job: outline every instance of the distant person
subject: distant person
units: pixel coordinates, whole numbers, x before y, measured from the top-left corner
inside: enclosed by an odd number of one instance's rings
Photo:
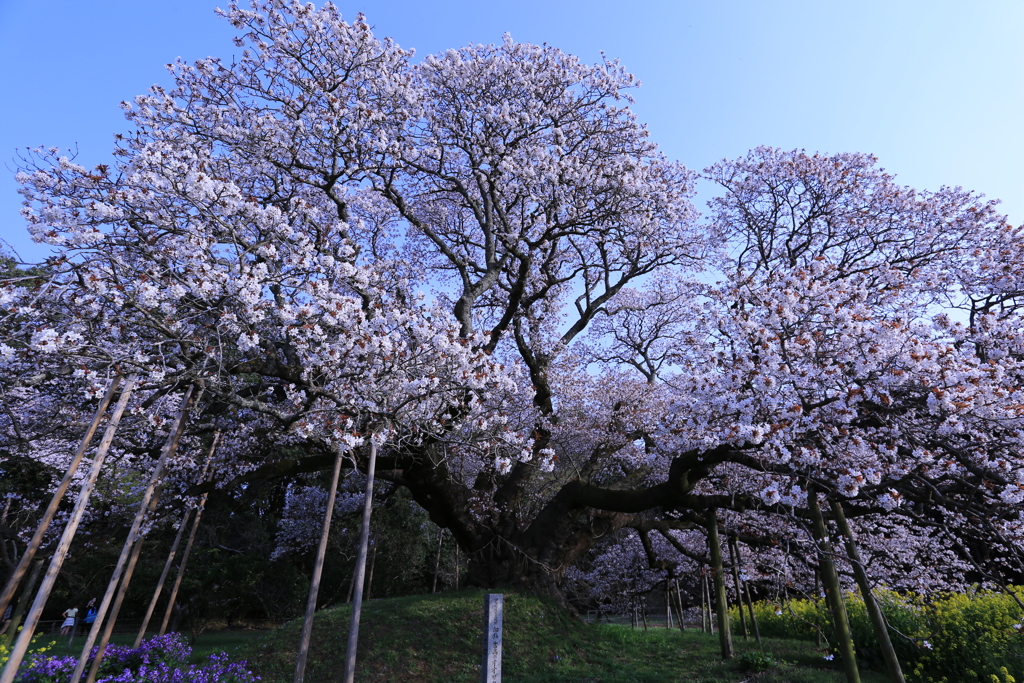
[[[90,629],[97,616],[97,611],[95,606],[96,598],[92,598],[87,605],[87,612],[83,619],[83,623],[86,629]]]
[[[73,606],[64,612],[63,615],[65,619],[61,627],[61,634],[66,636],[70,634],[75,627],[78,611],[77,606]]]
[[[13,601],[9,603],[3,613],[2,619],[0,619],[0,634],[3,634],[7,629],[9,625],[12,618],[13,612]]]

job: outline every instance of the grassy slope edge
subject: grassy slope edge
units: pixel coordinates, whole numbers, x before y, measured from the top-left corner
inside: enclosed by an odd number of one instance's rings
[[[620,626],[588,625],[572,618],[554,604],[522,594],[505,594],[504,611],[503,679],[509,683],[661,683],[667,681],[686,681],[695,683],[776,682],[804,683],[841,681],[839,672],[806,642],[766,639],[764,652],[789,663],[758,674],[744,671],[739,660],[722,664],[717,653],[717,637],[699,632],[657,629],[646,632]],[[356,680],[422,683],[479,681],[483,593],[472,589],[451,593],[378,600],[364,604]],[[305,680],[309,683],[336,681],[342,673],[350,613],[348,605],[318,612]],[[246,658],[265,683],[291,683],[302,621],[297,620],[239,649],[236,655]],[[757,648],[740,640],[737,644],[738,655]],[[884,680],[869,673],[862,677],[865,683]]]

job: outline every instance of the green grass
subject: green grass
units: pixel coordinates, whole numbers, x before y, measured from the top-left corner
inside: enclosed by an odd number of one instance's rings
[[[724,663],[720,660],[717,636],[689,630],[684,634],[663,628],[647,630],[607,624],[589,625],[574,619],[553,604],[520,594],[505,594],[504,607],[503,680],[507,683],[660,683],[679,680],[689,683],[839,683],[843,677],[835,663],[826,662],[809,642],[765,638],[763,652],[779,664],[759,673],[743,670],[741,653],[758,650],[754,643],[736,639],[737,659]],[[356,680],[419,683],[477,682],[479,678],[483,592],[461,591],[453,593],[372,601],[364,605]],[[291,683],[302,621],[298,620],[241,645],[233,654],[246,659],[264,683]],[[318,612],[306,674],[307,683],[337,681],[342,672],[350,613],[348,606]],[[874,672],[862,672],[863,683],[881,683],[885,677]]]

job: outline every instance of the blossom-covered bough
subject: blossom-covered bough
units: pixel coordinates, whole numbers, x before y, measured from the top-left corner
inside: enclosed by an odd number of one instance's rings
[[[1,295],[4,416],[24,457],[40,461],[74,451],[77,423],[114,373],[138,373],[140,382],[113,460],[145,468],[186,386],[199,390],[179,458],[169,465],[176,492],[197,491],[204,442],[222,431],[214,470],[218,487],[331,469],[337,458],[366,469],[365,435],[384,429],[377,475],[403,488],[470,554],[470,581],[483,587],[516,586],[561,597],[566,570],[622,528],[662,539],[650,547],[703,560],[708,550],[691,545],[713,519],[747,546],[813,548],[811,518],[820,495],[827,518],[840,500],[867,556],[892,539],[907,541],[884,561],[920,578],[921,564],[901,560],[942,537],[956,561],[986,580],[1004,583],[1020,576],[1024,474],[1021,460],[1020,331],[1021,238],[989,204],[955,187],[924,194],[899,185],[866,154],[815,155],[762,148],[704,171],[722,189],[703,225],[691,203],[695,174],[661,156],[628,107],[634,79],[612,60],[589,66],[554,48],[515,43],[473,45],[413,62],[412,53],[374,36],[362,16],[347,24],[334,7],[266,0],[246,10],[233,2],[223,14],[240,32],[237,59],[170,64],[174,88],[157,88],[124,107],[133,131],[119,138],[115,165],[88,168],[52,149],[25,157],[20,174],[31,233],[60,250],[42,272],[9,280]]]

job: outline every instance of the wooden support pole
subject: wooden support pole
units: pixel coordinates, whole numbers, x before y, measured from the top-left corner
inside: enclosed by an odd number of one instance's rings
[[[188,409],[194,389],[190,384],[182,399],[180,408],[143,496],[106,591],[98,608],[96,618],[91,628],[81,655],[71,678],[71,683],[79,683],[92,650],[113,600],[133,547],[138,536],[167,461],[176,449],[185,425]],[[102,659],[105,649],[99,649],[90,672],[98,670],[98,664]]]
[[[438,544],[437,549],[434,575],[433,580],[432,593],[437,593],[437,588],[442,548],[444,528],[439,528]]]
[[[854,575],[872,623],[878,645],[883,655],[889,676],[893,683],[904,683],[905,679],[888,631],[886,620],[874,595],[860,556],[855,537],[847,521],[841,503],[837,500],[832,500],[831,507],[839,532],[843,535],[846,549],[852,564]]]
[[[665,594],[666,612],[666,629],[672,629],[672,618],[671,595],[671,578],[666,578]]]
[[[40,575],[43,563],[43,558],[36,558],[33,563],[31,572],[28,579],[23,588],[23,592],[14,609],[10,620],[5,631],[0,639],[0,649],[6,648],[12,638],[17,632],[29,600],[35,587]]]
[[[86,508],[100,471],[132,392],[137,377],[133,374],[126,382],[119,399],[109,420],[103,437],[92,462],[89,473],[83,484],[70,518],[61,536],[28,614],[26,621],[11,651],[7,662],[0,676],[0,683],[12,683],[30,643],[41,615]]]
[[[744,587],[746,596],[746,600],[749,612],[751,623],[751,627],[755,635],[755,639],[759,646],[761,645],[761,639],[750,591],[749,582],[745,582]]]
[[[363,586],[365,574],[371,516],[374,475],[377,451],[376,444],[371,434],[369,441],[369,454],[367,470],[367,479],[362,520],[360,532],[360,542],[353,579],[354,590],[352,610],[348,638],[344,671],[342,679],[343,683],[354,683],[354,679],[359,627],[363,594]]]
[[[294,683],[303,683],[319,589],[329,536],[330,527],[342,462],[342,455],[339,450],[336,455],[323,523],[308,596],[306,612],[301,637],[294,678]]]
[[[187,542],[168,599],[167,607],[158,633],[159,637],[165,635],[170,621],[176,599],[194,542],[209,493],[203,493],[198,503]],[[207,469],[211,463],[214,453],[220,439],[220,431],[216,431],[207,458]]]
[[[859,671],[855,659],[855,653],[845,605],[837,572],[833,560],[834,552],[828,537],[823,517],[814,487],[808,486],[808,505],[812,520],[812,528],[818,555],[820,571],[827,601],[831,610],[838,645],[845,675],[848,683],[860,683]]]
[[[679,579],[677,578],[674,585],[675,591],[675,597],[677,609],[679,616],[680,631],[685,633],[684,609],[679,584]]]
[[[145,634],[168,575],[191,514],[191,509],[186,509],[166,560],[162,571],[133,645],[134,648],[138,648]]]
[[[729,537],[727,541],[729,549],[732,572],[736,594],[736,604],[737,604],[741,621],[742,633],[745,641],[749,640],[748,630],[744,611],[742,587],[738,567],[737,558],[739,554],[738,545],[735,538]]]
[[[168,575],[191,513],[191,509],[186,509],[159,579],[136,638],[133,647],[137,648],[143,639]],[[199,481],[205,481],[207,472],[219,439],[219,430],[214,436],[212,444],[208,452]],[[204,502],[206,494],[204,494]]]
[[[708,512],[708,539],[713,567],[713,577],[716,613],[719,632],[721,655],[723,660],[733,658],[733,647],[725,583],[725,575],[716,508],[710,508]]]
[[[65,494],[104,415],[112,400],[121,379],[120,375],[115,375],[98,406],[93,418],[82,439],[61,481],[43,513],[38,525],[21,558],[0,594],[0,615],[6,610],[40,547],[44,536],[57,511],[59,505]]]
[[[708,632],[708,627],[706,610],[707,606],[707,586],[706,577],[702,567],[699,576],[699,580],[701,591],[701,597],[700,595],[701,605],[700,609],[701,617],[701,628],[702,632]]]
[[[96,653],[86,679],[87,683],[93,683],[97,676],[124,599],[131,581],[145,538],[141,531],[136,537],[111,607],[97,647]],[[162,487],[158,486],[151,498],[145,514],[145,520],[152,520],[153,516],[158,505]]]

